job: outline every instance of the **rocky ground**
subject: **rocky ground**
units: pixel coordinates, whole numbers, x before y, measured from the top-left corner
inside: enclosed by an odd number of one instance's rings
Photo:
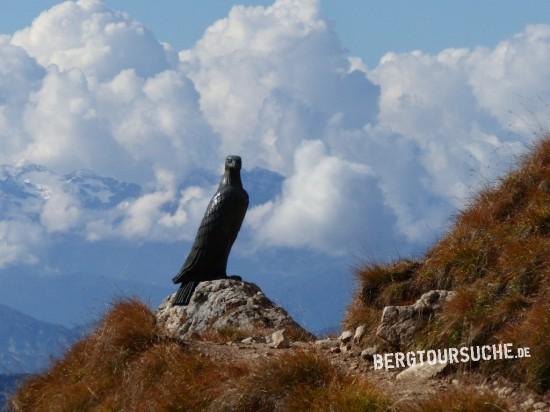
[[[470,388],[476,391],[492,393],[508,401],[511,411],[550,411],[550,395],[540,396],[519,385],[498,378],[491,379],[471,371],[452,370],[444,365],[415,367],[393,371],[374,370],[372,355],[379,350],[375,347],[366,345],[365,327],[360,326],[353,331],[343,331],[340,336],[317,340],[310,334],[302,329],[284,310],[268,299],[256,285],[228,279],[200,283],[190,304],[186,307],[172,307],[170,295],[156,312],[157,320],[168,336],[177,338],[188,348],[210,359],[252,362],[294,351],[318,351],[324,353],[334,365],[352,375],[364,378],[386,391],[397,403],[420,399],[457,388]],[[377,331],[378,336],[388,342],[406,339],[431,316],[438,311],[441,305],[453,296],[453,292],[437,290],[426,293],[412,305],[386,308]],[[242,333],[211,333],[215,331],[227,331],[229,327]]]
[[[400,371],[392,372],[380,370],[374,370],[373,365],[365,356],[361,356],[362,350],[360,346],[343,344],[339,338],[329,338],[321,341],[311,342],[291,342],[287,348],[273,348],[269,343],[249,342],[231,342],[221,343],[193,340],[181,342],[187,347],[211,359],[236,361],[241,360],[247,362],[277,356],[285,352],[302,351],[323,351],[331,362],[349,374],[365,378],[388,393],[398,402],[405,402],[422,398],[427,398],[431,395],[444,392],[456,388],[471,388],[477,391],[493,393],[509,402],[510,411],[550,411],[550,396],[540,396],[516,384],[499,379],[491,380],[484,376],[473,373],[462,373],[458,372],[422,378],[417,373],[409,379],[402,379],[398,378]]]

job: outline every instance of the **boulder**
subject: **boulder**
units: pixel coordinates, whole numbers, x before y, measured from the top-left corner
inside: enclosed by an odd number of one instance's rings
[[[366,331],[366,325],[361,325],[356,328],[353,338],[354,343],[360,343],[360,342],[364,336]]]
[[[443,371],[446,367],[448,363],[437,363],[433,364],[425,363],[419,363],[408,368],[397,374],[396,379],[399,381],[404,380],[408,380],[416,382],[420,381],[424,381],[434,377]]]
[[[281,329],[286,329],[288,337],[301,338],[307,340],[314,339],[313,335],[308,332],[295,322],[285,310],[266,297],[259,287],[252,283],[231,279],[221,279],[201,282],[196,288],[189,304],[185,306],[171,306],[176,293],[168,296],[158,308],[155,315],[159,326],[166,336],[182,339],[189,339],[196,335],[230,329],[245,332],[248,336],[267,335]]]
[[[374,354],[378,353],[378,348],[375,346],[370,346],[372,347],[368,347],[361,351],[360,355],[362,359],[372,361],[373,359]]]
[[[346,331],[343,331],[339,338],[340,341],[344,343],[346,343],[350,341],[354,335],[353,332],[349,330],[344,330]]]
[[[335,347],[339,345],[339,340],[335,339],[328,338],[324,338],[326,339],[316,340],[314,344],[324,349],[327,349]]]
[[[273,348],[278,349],[287,348],[290,346],[286,335],[285,334],[285,329],[282,329],[275,332],[271,335],[270,346]]]
[[[443,290],[432,290],[422,295],[413,305],[399,306],[388,306],[384,308],[382,315],[381,322],[377,328],[376,335],[396,347],[401,348],[405,347],[412,342],[413,337],[416,332],[425,326],[427,322],[441,307],[444,303],[452,298],[456,292]]]

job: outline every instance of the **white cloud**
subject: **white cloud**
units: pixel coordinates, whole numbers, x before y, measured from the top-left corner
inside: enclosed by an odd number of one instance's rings
[[[183,68],[194,82],[199,93],[201,107],[207,120],[221,136],[223,152],[240,152],[252,166],[265,166],[285,173],[290,170],[294,152],[304,139],[319,138],[326,123],[336,114],[346,127],[360,127],[375,118],[378,89],[358,72],[349,73],[350,63],[336,35],[320,16],[318,0],[279,0],[269,7],[233,7],[227,18],[218,21],[211,26],[194,48],[180,53]]]
[[[251,211],[251,225],[257,228],[259,238],[275,245],[312,248],[317,248],[331,254],[339,254],[362,251],[364,249],[381,252],[390,246],[395,234],[393,230],[394,217],[383,202],[383,197],[376,180],[366,165],[354,163],[327,154],[326,146],[320,141],[306,141],[296,150],[294,161],[295,172],[284,183],[282,195],[273,202]]]
[[[80,206],[78,200],[65,191],[60,187],[53,186],[54,190],[49,190],[40,217],[41,222],[48,232],[66,232],[74,227],[78,223],[80,216]]]
[[[103,214],[92,213],[88,215],[85,231],[88,240],[94,241],[112,238],[123,238],[132,240],[165,241],[191,240],[199,223],[213,189],[207,190],[196,186],[192,186],[177,192],[175,177],[169,172],[165,170],[158,170],[156,174],[157,183],[154,189],[137,198],[126,200],[120,203],[113,209]]]
[[[208,169],[217,167],[223,157],[217,145],[218,139],[200,113],[199,96],[192,82],[177,68],[177,57],[168,45],[160,44],[147,29],[124,13],[110,11],[100,1],[82,0],[64,2],[44,12],[27,28],[16,33],[10,38],[5,36],[0,39],[0,136],[3,146],[0,162],[6,164],[39,163],[65,173],[80,168],[89,168],[102,174],[146,184],[154,180],[154,169],[161,167],[168,168],[180,178],[198,166]]]
[[[158,42],[151,32],[125,14],[108,10],[99,0],[64,2],[41,14],[28,28],[0,40],[0,162],[13,165],[40,163],[56,171],[59,177],[41,184],[53,193],[49,199],[32,198],[0,215],[6,239],[0,257],[3,262],[29,261],[35,255],[23,246],[48,232],[78,233],[89,240],[120,238],[141,241],[191,239],[214,187],[180,186],[189,174],[201,172],[218,173],[226,153],[242,154],[245,168],[258,166],[282,173],[286,178],[281,195],[249,211],[245,230],[257,247],[284,246],[316,249],[331,253],[396,250],[427,243],[443,229],[451,216],[477,187],[501,174],[533,138],[533,132],[549,127],[547,103],[550,99],[550,25],[531,26],[492,49],[448,49],[432,55],[421,51],[387,54],[373,70],[347,54],[329,24],[321,17],[318,0],[278,0],[268,7],[234,7],[226,18],[215,22],[193,48],[175,54],[169,45]],[[145,192],[100,211],[84,206],[73,186],[66,183],[58,174],[86,167],[100,174],[139,183]],[[34,235],[17,237],[15,233],[30,226]]]
[[[548,80],[548,72],[545,67],[550,63],[550,25],[528,25],[525,30],[499,43],[494,49],[480,48],[472,52],[468,59],[469,80],[478,103],[479,107],[491,114],[507,130],[526,136],[535,136],[550,129],[550,111],[548,106],[550,99],[550,84]]]
[[[133,20],[126,14],[109,10],[98,0],[80,0],[75,2],[67,1],[57,5],[44,12],[34,20],[31,26],[15,33],[12,39],[12,43],[23,48],[43,66],[55,65],[61,70],[79,69],[88,75],[103,80],[111,78],[124,69],[134,68],[140,76],[147,77],[169,68],[169,59],[163,46],[155,38],[153,34],[140,23]]]
[[[41,230],[38,226],[27,221],[7,220],[0,220],[0,269],[12,264],[19,263],[26,263],[30,264],[38,262],[38,257],[37,253],[40,248],[40,242],[43,238]]]

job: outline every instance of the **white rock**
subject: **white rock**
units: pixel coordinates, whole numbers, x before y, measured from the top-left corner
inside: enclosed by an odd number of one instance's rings
[[[426,322],[433,316],[435,312],[439,311],[444,303],[452,299],[457,293],[453,291],[441,290],[432,290],[422,295],[413,305],[397,306],[386,306],[383,310],[381,321],[376,331],[376,335],[396,347],[403,347],[410,343],[418,330],[425,326]]]
[[[285,310],[267,298],[255,284],[231,279],[221,279],[201,282],[196,288],[189,304],[185,306],[171,306],[176,293],[167,297],[156,311],[157,322],[167,336],[183,339],[190,339],[194,334],[203,332],[228,328],[233,328],[245,331],[274,331],[280,329],[295,330],[303,332],[307,337],[314,337],[298,325]]]
[[[360,354],[361,358],[365,359],[366,360],[371,360],[373,359],[373,355],[377,353],[377,347],[373,346],[371,347],[365,348]]]
[[[254,342],[254,338],[252,337],[248,337],[246,338],[242,340],[241,339],[241,343],[246,344],[250,344]]]
[[[535,402],[533,398],[534,397],[530,397],[522,404],[527,407],[532,406]]]
[[[271,347],[277,349],[286,348],[290,347],[288,339],[285,334],[285,331],[286,330],[282,329],[275,332],[271,335],[271,341],[270,345]]]
[[[351,345],[349,344],[341,344],[340,346],[340,350],[342,353],[346,353],[350,351],[351,349]]]
[[[366,331],[366,325],[361,325],[356,328],[355,333],[353,337],[353,341],[356,343],[359,343],[362,339]]]
[[[414,365],[406,369],[401,372],[396,376],[396,380],[415,380],[422,381],[427,380],[434,377],[445,369],[448,363],[435,363],[433,366],[428,363]]]
[[[546,403],[542,402],[537,402],[532,405],[532,408],[536,410],[543,410],[547,407]]]
[[[352,331],[348,330],[344,330],[346,331],[343,331],[339,338],[340,341],[344,343],[346,343],[351,340],[354,335]]]
[[[338,340],[334,339],[327,338],[325,339],[317,340],[315,341],[315,345],[319,346],[322,348],[331,348],[337,346],[338,346],[339,343]]]

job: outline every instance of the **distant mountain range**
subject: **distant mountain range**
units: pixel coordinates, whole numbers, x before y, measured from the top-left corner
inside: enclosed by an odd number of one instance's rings
[[[32,373],[40,370],[48,366],[52,357],[58,357],[77,339],[81,336],[81,329],[69,329],[59,325],[40,321],[4,305],[0,305],[0,374],[7,375],[11,374]]]
[[[60,175],[40,165],[29,165],[18,167],[2,165],[0,169],[0,193],[2,197],[2,204],[0,212],[7,212],[9,206],[20,205],[34,199],[45,199],[49,196],[47,184],[41,182],[50,177],[68,186],[73,195],[77,196],[80,203],[84,208],[100,210],[113,207],[125,200],[140,196],[142,189],[138,184],[122,182],[112,178],[100,176],[89,170],[80,170],[64,175]]]
[[[64,175],[60,175],[45,167],[38,165],[32,164],[19,167],[0,165],[0,197],[2,201],[0,205],[0,218],[8,212],[10,207],[23,205],[34,199],[40,200],[48,197],[48,186],[39,182],[44,179],[39,176],[49,176],[66,185],[70,192],[77,197],[81,206],[87,209],[96,210],[105,210],[116,206],[126,200],[139,197],[143,193],[143,189],[137,183],[125,182],[109,177],[101,176],[90,170],[82,169]],[[284,176],[266,169],[256,168],[250,171],[242,170],[243,183],[251,195],[251,206],[263,203],[273,198],[280,193]],[[203,187],[216,184],[221,177],[204,170],[192,172],[185,180],[181,188],[196,185]]]

